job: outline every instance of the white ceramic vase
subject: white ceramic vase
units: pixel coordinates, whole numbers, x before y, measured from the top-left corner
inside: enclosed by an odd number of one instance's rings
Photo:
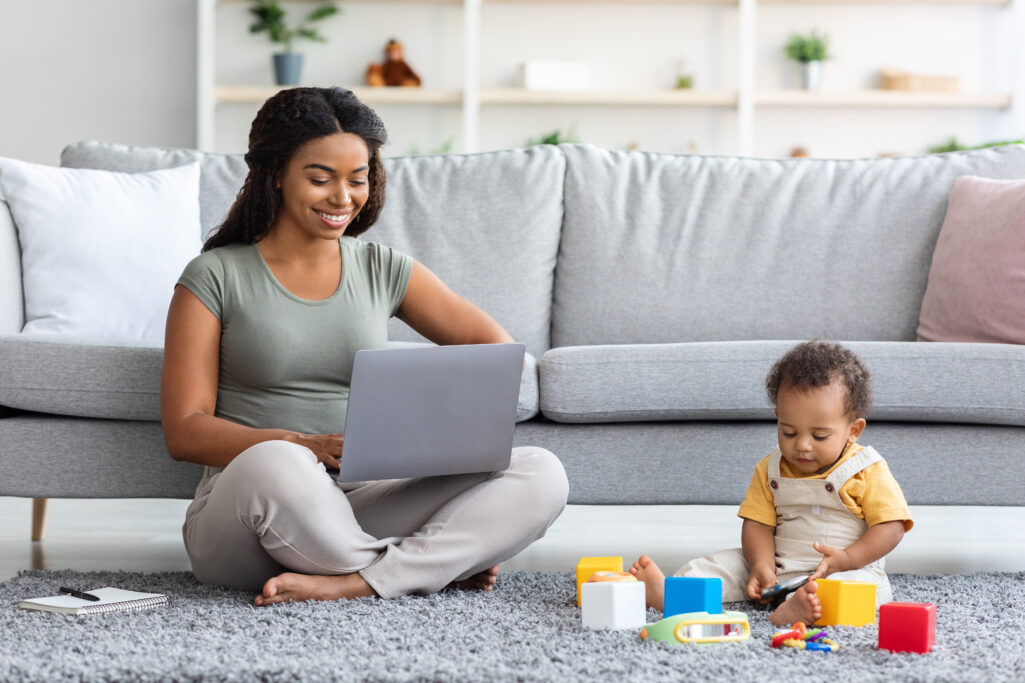
[[[821,86],[822,61],[810,61],[801,63],[802,71],[802,81],[804,89],[809,90],[819,90]]]

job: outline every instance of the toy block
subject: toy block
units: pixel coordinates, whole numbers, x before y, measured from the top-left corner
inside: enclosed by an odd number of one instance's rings
[[[678,577],[666,577],[664,585],[664,617],[687,613],[700,612],[711,614],[722,614],[722,580],[718,578]]]
[[[814,623],[819,626],[840,625],[860,626],[875,623],[876,585],[870,582],[864,582],[822,579],[817,579],[818,594],[822,607],[822,617]]]
[[[907,652],[926,653],[930,652],[935,642],[936,612],[937,608],[936,604],[891,602],[880,606],[879,615],[878,648],[897,652]]]
[[[623,558],[620,556],[616,557],[584,557],[580,559],[576,567],[577,605],[581,606],[581,585],[585,582],[595,573],[601,571],[614,571],[619,572],[623,571]]]
[[[582,602],[581,617],[583,627],[593,629],[622,629],[643,627],[646,622],[645,586],[643,582],[607,581],[605,582],[585,582],[582,586]]]
[[[627,571],[597,571],[584,583],[595,582],[634,582],[638,581],[637,577]]]

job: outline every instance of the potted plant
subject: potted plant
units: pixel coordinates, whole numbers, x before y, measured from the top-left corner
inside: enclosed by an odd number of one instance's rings
[[[822,61],[829,58],[828,41],[828,35],[812,30],[807,35],[791,34],[783,50],[786,56],[800,63],[802,67],[803,87],[809,90],[818,90],[821,86],[821,65]]]
[[[253,0],[254,5],[249,10],[255,19],[249,30],[253,34],[267,31],[271,42],[285,46],[283,51],[273,55],[276,85],[294,85],[299,84],[302,66],[303,55],[293,51],[293,42],[297,39],[303,39],[319,42],[326,42],[326,38],[312,25],[339,12],[339,8],[333,3],[325,3],[314,8],[301,23],[290,28],[285,21],[286,12],[277,0]]]

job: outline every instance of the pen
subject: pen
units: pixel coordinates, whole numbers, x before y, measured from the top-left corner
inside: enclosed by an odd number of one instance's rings
[[[74,597],[90,601],[100,601],[101,598],[91,594],[66,587],[61,587],[57,590],[61,593],[70,595]]]

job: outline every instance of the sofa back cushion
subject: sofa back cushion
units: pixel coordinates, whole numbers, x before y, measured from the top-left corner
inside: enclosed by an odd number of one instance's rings
[[[567,161],[564,225],[556,275],[553,305],[552,346],[698,341],[818,338],[889,341],[913,340],[934,246],[945,214],[947,196],[956,177],[967,174],[993,178],[1025,178],[1025,144],[932,156],[847,160],[773,160],[607,151],[588,146],[563,145]]]
[[[556,147],[543,147],[470,155],[423,156],[385,159],[388,198],[377,223],[363,237],[403,250],[436,272],[447,285],[488,312],[537,357],[549,348],[553,276],[561,229],[564,158]],[[246,177],[247,168],[242,155],[213,154],[189,150],[135,147],[91,141],[73,144],[64,149],[61,159],[64,166],[134,172],[166,168],[198,160],[201,170],[200,191],[201,221],[205,236],[222,221]],[[401,341],[422,341],[421,337],[398,320],[390,321],[389,337]]]
[[[562,219],[562,196],[565,159],[554,145],[471,155],[446,155],[385,159],[388,176],[387,202],[379,220],[365,236],[411,254],[438,275],[451,288],[489,313],[536,357],[549,348],[552,290]],[[422,339],[398,320],[391,320],[389,338],[410,341]]]

